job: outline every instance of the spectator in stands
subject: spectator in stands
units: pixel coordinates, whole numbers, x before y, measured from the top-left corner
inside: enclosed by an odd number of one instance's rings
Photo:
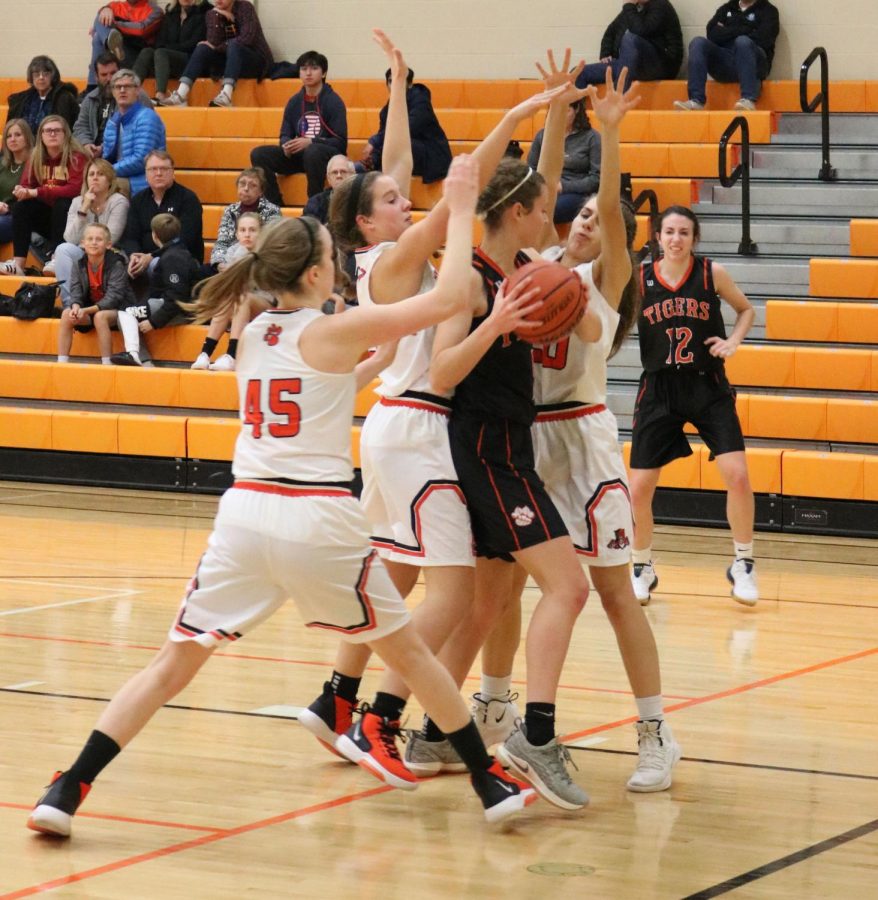
[[[12,240],[12,207],[16,201],[12,190],[20,183],[27,162],[32,152],[34,140],[30,127],[24,119],[17,118],[8,120],[3,130],[2,143],[0,143],[0,244],[4,244]]]
[[[623,68],[628,67],[628,84],[635,80],[650,81],[676,78],[683,60],[683,44],[681,27],[676,11],[669,0],[637,0],[623,3],[622,10],[606,29],[601,42],[599,62],[585,66],[576,80],[576,85],[581,88],[589,84],[604,85],[606,69],[610,66],[615,82]]]
[[[236,242],[236,228],[239,217],[245,213],[254,213],[262,224],[282,215],[280,208],[265,198],[266,178],[264,172],[258,168],[249,168],[242,171],[236,182],[238,201],[227,206],[222,215],[218,230],[218,234],[211,253],[210,264],[215,271],[222,271],[228,264],[227,256],[230,249]]]
[[[58,362],[68,363],[74,330],[87,333],[93,326],[97,332],[102,364],[111,364],[112,343],[111,326],[116,322],[116,311],[137,302],[126,272],[126,263],[122,254],[112,250],[109,229],[103,223],[92,223],[86,229],[83,238],[84,255],[77,263],[71,277],[71,305],[62,312],[58,334]]]
[[[339,154],[330,159],[327,165],[326,176],[328,187],[321,192],[310,197],[303,210],[303,215],[311,216],[317,219],[324,225],[328,222],[329,205],[333,189],[348,177],[356,173],[355,164],[346,156]]]
[[[62,305],[65,309],[71,305],[70,285],[72,272],[84,253],[81,244],[87,225],[98,223],[106,225],[109,230],[112,244],[117,246],[123,236],[128,216],[129,200],[120,190],[116,174],[110,163],[102,159],[96,159],[89,162],[86,168],[81,195],[73,200],[68,213],[63,242],[55,250],[53,259],[45,265],[43,275],[54,274],[59,281]]]
[[[223,88],[210,102],[211,107],[231,107],[236,81],[242,77],[263,79],[274,64],[272,54],[265,38],[254,5],[248,0],[214,0],[214,7],[206,15],[206,40],[198,43],[181,77],[178,88],[160,103],[167,106],[186,106],[188,94],[195,79],[209,74],[214,69],[221,69]]]
[[[79,112],[76,86],[69,82],[63,82],[57,67],[51,58],[42,54],[33,58],[28,65],[26,77],[30,87],[20,92],[13,93],[8,96],[8,106],[7,121],[17,118],[22,118],[27,122],[34,134],[45,117],[51,114],[60,115],[72,129]]]
[[[240,337],[245,327],[255,315],[272,305],[272,296],[261,291],[256,291],[247,294],[238,305],[235,312],[213,317],[210,322],[207,335],[200,352],[191,368],[198,370],[209,369],[213,371],[234,371],[236,364],[236,353]],[[232,265],[254,249],[263,224],[257,213],[249,212],[241,215],[238,219],[236,229],[237,242],[230,247],[226,257],[228,265]],[[210,358],[226,330],[230,331],[228,350],[213,363],[210,362]]]
[[[152,237],[152,219],[161,212],[173,213],[181,222],[182,241],[195,259],[202,260],[204,253],[203,230],[203,212],[201,202],[194,192],[175,181],[173,158],[165,150],[152,150],[145,160],[147,187],[132,197],[126,228],[121,243],[121,249],[129,256],[128,271],[131,278],[138,279],[146,273],[158,248]]]
[[[193,285],[200,279],[201,265],[193,257],[180,239],[181,223],[177,217],[168,213],[162,213],[152,218],[152,239],[159,249],[156,254],[156,265],[151,269],[149,298],[143,305],[133,305],[118,311],[118,324],[124,340],[124,350],[112,356],[111,361],[116,365],[137,366],[146,365],[146,355],[142,350],[146,336],[153,331],[183,320],[185,313],[178,304],[191,298]]]
[[[421,177],[425,184],[445,179],[452,157],[451,150],[446,136],[432,106],[430,90],[424,84],[413,84],[414,71],[409,69],[407,79],[407,106],[414,167],[412,175]],[[382,156],[389,104],[385,104],[379,115],[379,131],[369,138],[357,171],[382,170]],[[392,71],[388,69],[384,76],[389,91]]]
[[[585,203],[586,198],[596,193],[599,185],[601,162],[601,136],[591,127],[585,107],[585,100],[581,99],[570,105],[567,110],[566,133],[564,144],[564,158],[560,186],[554,214],[554,224],[570,223]],[[543,128],[536,135],[530,149],[528,163],[535,171],[538,165],[543,139]]]
[[[283,203],[276,176],[305,172],[307,176],[307,192],[309,198],[323,191],[327,163],[333,155],[347,153],[347,116],[344,102],[325,81],[329,63],[324,55],[315,51],[306,51],[297,61],[302,87],[286,104],[281,127],[279,145],[266,145],[254,148],[251,154],[251,165],[264,168],[268,181],[266,197],[281,207]]]
[[[92,157],[100,156],[103,137],[106,126],[116,107],[111,85],[111,79],[119,69],[119,61],[112,53],[105,52],[95,60],[94,73],[97,80],[97,86],[84,95],[81,103],[78,117],[73,127],[73,135]],[[141,102],[149,99],[141,92]]]
[[[675,102],[674,107],[686,110],[703,110],[706,105],[706,83],[708,74],[720,83],[740,83],[740,98],[735,105],[736,110],[754,110],[761,91],[762,82],[770,71],[779,30],[779,14],[777,8],[767,0],[730,0],[718,8],[706,26],[706,37],[696,37],[689,43],[688,74],[688,100]]]
[[[121,69],[111,78],[111,85],[116,104],[116,110],[107,123],[101,155],[112,164],[117,176],[128,180],[132,194],[144,189],[147,184],[145,172],[145,160],[149,152],[156,149],[162,150],[166,149],[166,137],[165,126],[155,111],[139,102],[140,80],[131,69]]]
[[[19,185],[12,189],[16,202],[12,208],[13,223],[13,259],[0,266],[0,272],[8,274],[22,274],[33,232],[41,235],[46,241],[46,250],[50,255],[57,245],[62,242],[69,209],[73,199],[80,193],[88,159],[81,145],[73,138],[67,121],[60,116],[54,114],[44,118],[39,127],[34,148]]]
[[[153,46],[142,49],[132,67],[142,81],[154,74],[156,85],[155,101],[159,102],[167,98],[169,78],[181,75],[197,45],[206,39],[206,15],[210,7],[202,0],[172,0],[166,11]]]
[[[88,72],[89,80],[95,71],[95,64],[98,57],[106,51],[113,53],[122,65],[130,67],[142,49],[152,45],[162,21],[163,13],[155,0],[115,0],[101,7],[89,33],[92,37],[92,54]],[[90,81],[85,91],[90,92],[95,85]]]

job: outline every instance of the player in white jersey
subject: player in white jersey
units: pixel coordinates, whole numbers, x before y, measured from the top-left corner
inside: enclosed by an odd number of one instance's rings
[[[261,314],[244,331],[238,369],[241,429],[233,461],[234,485],[222,498],[210,540],[165,644],[150,664],[126,683],[105,709],[79,757],[68,771],[59,773],[28,819],[28,826],[40,832],[69,837],[72,818],[97,775],[145,725],[153,714],[187,685],[219,645],[244,636],[292,595],[307,626],[334,630],[352,642],[366,642],[405,678],[432,715],[437,716],[469,769],[489,821],[496,821],[535,800],[534,792],[505,775],[501,767],[489,757],[455,683],[419,637],[402,600],[369,543],[366,521],[348,486],[353,473],[349,443],[355,391],[354,369],[365,348],[431,325],[459,310],[469,277],[470,236],[477,189],[476,167],[470,158],[457,159],[446,181],[445,196],[449,207],[448,256],[435,290],[402,303],[326,317],[320,311],[337,274],[330,233],[313,218],[283,219],[265,229],[254,251],[205,284],[194,306],[198,322],[232,311],[249,286],[272,292],[279,308]],[[357,746],[380,738],[363,727]]]
[[[381,373],[380,399],[366,417],[360,445],[363,480],[362,504],[372,525],[373,540],[401,594],[407,595],[423,571],[426,597],[414,612],[416,626],[427,644],[437,652],[471,604],[474,590],[472,542],[469,518],[450,455],[447,427],[451,399],[431,392],[428,374],[434,331],[433,327],[401,339],[393,363]],[[442,201],[421,221],[413,225],[408,192],[411,175],[411,153],[405,90],[407,67],[399,52],[382,32],[375,33],[391,64],[391,84],[384,154],[384,172],[353,176],[333,190],[329,223],[342,250],[356,253],[357,295],[362,308],[379,307],[430,289],[437,275],[429,261],[443,242],[448,208]],[[407,742],[405,766],[393,741],[410,691],[398,674],[387,671],[364,718],[380,725],[387,740],[376,746],[373,766],[390,784],[415,783],[415,776],[462,768],[447,741],[432,727],[430,748],[416,738]],[[341,644],[333,672],[322,693],[298,718],[328,749],[337,751],[338,737],[351,729],[360,681],[368,661],[368,649]],[[540,94],[511,109],[475,152],[482,185],[490,178],[518,124],[550,101],[552,96]]]
[[[572,224],[566,245],[549,247],[542,255],[576,270],[589,290],[589,310],[574,333],[562,342],[534,351],[537,415],[533,433],[537,470],[567,525],[581,558],[588,563],[592,580],[613,627],[638,709],[639,762],[627,785],[631,791],[646,792],[668,789],[680,750],[664,718],[658,653],[652,631],[631,587],[628,565],[633,531],[627,477],[619,445],[616,419],[606,407],[607,359],[621,346],[639,311],[629,251],[637,224],[629,208],[624,214],[619,197],[619,126],[626,112],[636,101],[629,92],[622,94],[623,75],[615,88],[608,74],[605,97],[592,96],[593,110],[601,124],[602,144],[601,180],[598,194],[588,199]],[[520,628],[520,602],[512,604],[486,643],[482,655],[483,679],[502,695],[509,681]],[[540,168],[549,184],[558,184],[563,157],[563,132],[549,119],[546,126]]]

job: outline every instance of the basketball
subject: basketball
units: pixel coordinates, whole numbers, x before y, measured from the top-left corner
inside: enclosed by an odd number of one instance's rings
[[[532,286],[539,289],[542,305],[529,315],[527,319],[541,322],[539,327],[532,329],[522,329],[515,332],[519,338],[537,346],[549,345],[565,337],[573,330],[584,314],[588,299],[587,289],[577,274],[559,263],[546,260],[535,260],[517,269],[508,279],[508,291],[529,275]]]

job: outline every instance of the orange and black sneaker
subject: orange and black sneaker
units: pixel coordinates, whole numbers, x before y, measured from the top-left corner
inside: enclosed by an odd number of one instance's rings
[[[405,790],[417,789],[418,779],[404,764],[396,744],[396,737],[401,735],[399,721],[391,721],[372,712],[368,706],[363,705],[361,719],[338,738],[336,745],[337,751],[389,785]]]
[[[323,746],[336,755],[346,759],[346,757],[336,749],[337,739],[351,727],[353,714],[356,708],[356,701],[349,701],[338,696],[334,693],[330,682],[325,682],[323,692],[310,706],[302,710],[298,716],[299,723],[312,733]]]
[[[91,785],[73,781],[68,777],[70,773],[58,771],[54,776],[46,792],[38,802],[28,818],[27,828],[49,835],[66,838],[70,836],[72,817],[91,790]]]
[[[499,761],[495,760],[487,770],[471,773],[471,784],[483,803],[486,821],[496,823],[521,810],[538,799],[537,793],[527,784],[513,777],[503,769]]]

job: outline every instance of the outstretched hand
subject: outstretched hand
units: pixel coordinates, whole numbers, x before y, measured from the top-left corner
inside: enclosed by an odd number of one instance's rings
[[[612,68],[608,66],[606,73],[606,90],[603,97],[599,97],[596,86],[590,84],[585,90],[591,101],[594,114],[601,123],[608,126],[618,125],[629,111],[634,108],[640,103],[639,88],[639,82],[633,82],[628,89],[624,91],[624,86],[628,72],[627,66],[622,69],[615,85],[613,81]]]
[[[540,62],[536,62],[537,69],[544,83],[546,91],[561,85],[574,83],[584,66],[584,60],[580,60],[574,69],[570,72],[571,48],[565,48],[562,64],[559,69],[556,63],[553,50],[549,49],[547,53],[547,69]]]
[[[473,213],[479,196],[478,163],[473,157],[467,154],[457,156],[453,159],[447,175],[443,183],[443,193],[445,201],[451,213]]]
[[[409,68],[402,55],[402,51],[398,49],[384,31],[378,28],[373,28],[373,41],[381,47],[388,59],[389,67],[391,71],[391,82],[396,81],[399,77],[404,83],[408,76]]]

